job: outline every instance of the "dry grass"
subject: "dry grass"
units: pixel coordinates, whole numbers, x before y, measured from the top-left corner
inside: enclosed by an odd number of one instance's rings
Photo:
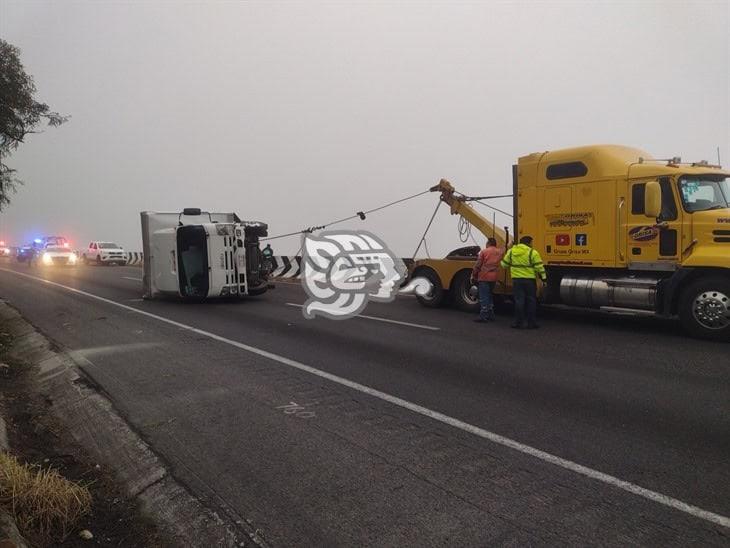
[[[90,492],[87,488],[64,478],[55,470],[19,463],[17,459],[0,451],[0,505],[14,517],[21,533],[32,538],[48,540],[62,540],[72,531],[78,520],[90,512],[92,499]]]

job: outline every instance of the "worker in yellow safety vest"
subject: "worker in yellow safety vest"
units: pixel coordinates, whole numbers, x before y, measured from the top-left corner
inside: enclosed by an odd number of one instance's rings
[[[500,263],[503,268],[509,268],[512,279],[515,316],[511,327],[519,329],[523,327],[526,319],[528,329],[537,329],[537,290],[536,279],[539,275],[544,283],[546,279],[546,272],[539,252],[532,247],[533,238],[529,236],[523,236],[518,244],[509,249]]]

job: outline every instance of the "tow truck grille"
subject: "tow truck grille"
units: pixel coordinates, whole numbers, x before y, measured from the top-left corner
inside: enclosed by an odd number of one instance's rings
[[[730,243],[730,230],[714,230],[713,233],[714,238],[714,242],[719,243]]]

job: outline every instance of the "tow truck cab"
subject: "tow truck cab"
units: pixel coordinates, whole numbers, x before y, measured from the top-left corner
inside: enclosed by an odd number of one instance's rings
[[[218,297],[241,297],[264,293],[268,286],[268,273],[264,268],[258,239],[267,235],[267,224],[259,222],[242,221],[235,213],[211,213],[192,208],[188,208],[179,213],[141,212],[141,218],[144,260],[144,298],[176,297],[188,300],[199,300]]]
[[[544,301],[588,308],[627,308],[649,311],[662,316],[678,315],[688,332],[698,337],[730,340],[730,172],[704,162],[682,163],[680,157],[657,161],[641,150],[615,145],[599,145],[532,154],[521,158],[514,168],[515,236],[532,235],[535,247],[542,253],[548,273],[548,285]]]

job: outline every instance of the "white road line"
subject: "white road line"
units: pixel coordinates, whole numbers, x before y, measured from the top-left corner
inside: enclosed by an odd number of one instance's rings
[[[438,331],[442,329],[438,327],[395,320],[379,317],[364,315],[357,315],[356,318],[360,318],[389,323],[401,325],[433,331]],[[295,303],[291,303],[287,302],[286,305],[288,306],[302,308],[303,305]]]
[[[123,279],[135,281],[139,281],[139,282],[143,281],[142,278],[130,277],[122,276],[121,278]]]
[[[642,487],[616,477],[551,454],[422,406],[330,373],[315,368],[283,356],[202,330],[161,316],[119,303],[109,299],[51,281],[0,267],[0,271],[6,272],[38,281],[121,308],[212,339],[322,378],[392,404],[524,454],[636,495],[646,499],[726,528],[730,528],[730,518],[722,515],[711,512],[666,495]]]

